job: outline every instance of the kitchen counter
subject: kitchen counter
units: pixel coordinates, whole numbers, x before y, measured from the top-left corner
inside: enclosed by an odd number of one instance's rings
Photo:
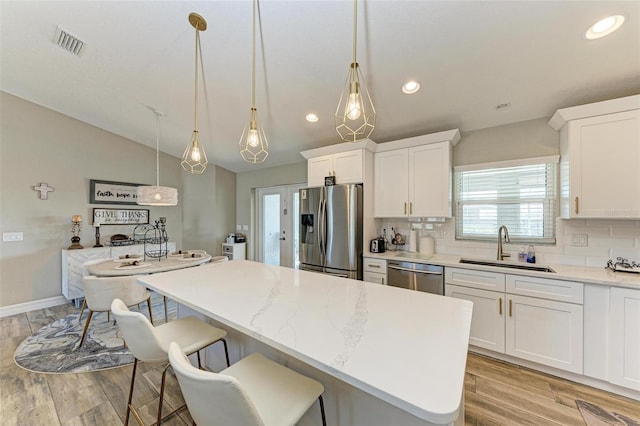
[[[408,292],[402,289],[244,260],[240,260],[140,277],[139,282],[216,321],[261,342],[343,382],[342,386],[326,388],[328,424],[371,423],[371,416],[378,415],[377,419],[385,424],[408,424],[389,417],[389,406],[379,401],[384,401],[415,417],[411,424],[451,424],[460,416],[464,419],[462,400],[466,359],[473,306],[467,301],[425,293]],[[345,387],[344,383],[376,398],[380,413],[362,413],[362,397],[339,394]],[[362,416],[369,416],[368,423],[362,423]]]
[[[456,255],[436,254],[428,256],[417,253],[412,253],[400,251],[388,251],[384,253],[365,253],[363,257],[406,261],[461,268],[506,273],[516,275],[522,275],[553,279],[557,279],[635,289],[640,289],[640,274],[624,272],[614,272],[609,269],[557,264],[533,264],[537,266],[548,266],[556,272],[554,273],[524,270],[510,268],[458,263],[462,257]],[[464,256],[464,258],[479,259],[473,256]],[[482,260],[494,261],[494,259],[484,259]]]

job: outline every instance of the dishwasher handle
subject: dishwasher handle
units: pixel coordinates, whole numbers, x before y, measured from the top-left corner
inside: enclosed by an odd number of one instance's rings
[[[404,271],[417,273],[431,275],[442,275],[442,272],[438,271],[419,270],[419,269],[404,268],[399,266],[391,265],[387,265],[388,269],[392,269]]]

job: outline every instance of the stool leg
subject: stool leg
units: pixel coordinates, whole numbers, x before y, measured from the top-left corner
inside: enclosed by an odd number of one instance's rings
[[[146,301],[148,306],[149,316],[150,321],[152,324],[153,326],[152,310],[150,296]]]
[[[159,400],[159,405],[157,419],[157,425],[160,426],[162,418],[162,414],[163,400],[166,377],[166,375],[167,371],[170,365],[168,362],[163,371],[161,383],[160,393]]]
[[[167,301],[166,296],[163,296],[164,304],[165,324],[169,322],[168,316]]]
[[[225,339],[221,339],[224,345],[225,354],[226,358],[227,366],[230,367],[230,363],[228,351],[227,343]]]
[[[319,399],[320,406],[322,419],[322,425],[325,426],[326,426],[326,420],[324,406],[322,395],[320,395],[318,399]]]
[[[81,348],[85,339],[89,324],[92,318],[93,312],[92,310],[89,310],[82,337],[81,338],[80,345],[79,343],[78,349]]]
[[[85,308],[86,308],[86,298],[84,298],[83,301],[81,308],[81,311],[78,320],[78,322],[80,322]]]
[[[134,358],[133,370],[131,378],[130,389],[128,398],[126,414],[125,418],[124,425],[127,426],[131,410],[132,397],[134,388],[135,377],[137,368],[138,359]]]

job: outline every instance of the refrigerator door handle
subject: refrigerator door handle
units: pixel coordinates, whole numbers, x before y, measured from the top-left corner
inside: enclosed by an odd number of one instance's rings
[[[321,257],[321,261],[324,265],[324,232],[325,234],[324,227],[324,208],[323,210],[324,201],[322,198],[319,202],[318,211],[318,222],[317,226],[318,230],[318,241],[319,249]]]

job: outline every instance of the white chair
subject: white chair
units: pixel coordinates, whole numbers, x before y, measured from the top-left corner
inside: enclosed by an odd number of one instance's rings
[[[100,259],[95,259],[84,262],[81,267],[81,277],[85,277],[91,275],[88,270],[88,267],[94,264],[96,264],[111,260],[111,258],[102,258]],[[80,314],[78,318],[78,322],[80,322],[83,315],[83,313],[86,307],[86,298],[83,298],[83,300]]]
[[[86,276],[82,278],[82,283],[85,295],[85,302],[88,309],[88,313],[80,343],[78,348],[82,347],[84,341],[94,312],[110,312],[112,303],[114,299],[121,299],[125,305],[130,306],[137,305],[146,301],[147,303],[150,321],[152,322],[152,311],[150,297],[150,293],[144,286],[140,285],[136,282],[137,276],[109,277],[105,277],[101,278],[93,276]]]
[[[186,317],[154,327],[144,315],[129,310],[123,301],[117,299],[112,302],[111,309],[128,347],[134,356],[134,361],[124,425],[127,425],[131,411],[139,424],[144,424],[132,404],[135,376],[138,362],[167,362],[162,374],[157,417],[157,424],[160,425],[163,418],[162,411],[166,374],[169,366],[168,359],[169,342],[176,342],[183,351],[188,354],[197,353],[198,365],[201,367],[200,350],[221,340],[224,344],[227,365],[230,365],[227,344],[224,338],[227,333],[223,330],[215,327],[195,317]],[[172,415],[176,410],[164,417]]]
[[[191,416],[199,426],[216,425],[234,426],[269,425],[295,425],[315,401],[319,400],[322,419],[322,424],[326,426],[326,421],[322,396],[324,389],[322,384],[268,359],[258,353],[251,354],[219,373],[199,370],[193,367],[178,344],[172,342],[169,346],[169,359],[178,381]]]

